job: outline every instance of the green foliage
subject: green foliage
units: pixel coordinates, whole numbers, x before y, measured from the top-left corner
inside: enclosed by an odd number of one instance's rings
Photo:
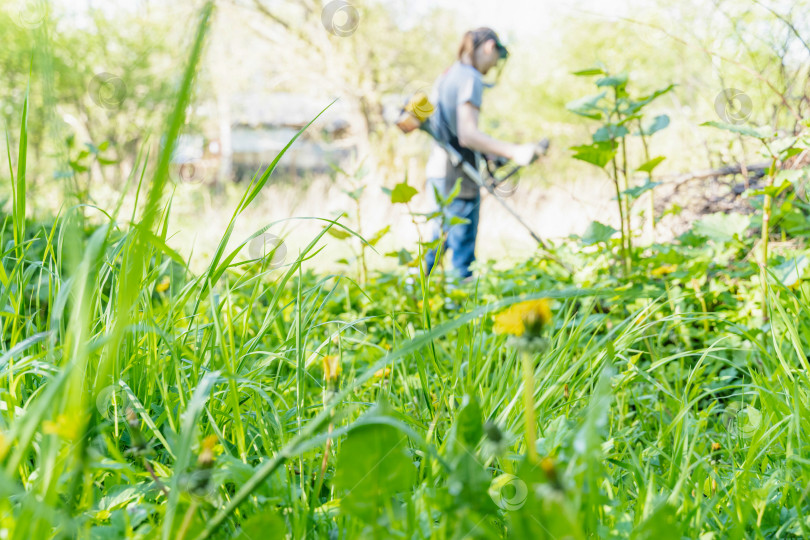
[[[340,452],[337,459],[337,470],[334,480],[335,487],[345,493],[341,500],[341,511],[366,523],[372,524],[390,503],[391,496],[409,490],[413,484],[416,470],[408,454],[408,437],[393,426],[382,424],[368,424],[355,427],[342,443]]]
[[[573,158],[589,163],[598,167],[603,168],[614,159],[617,151],[617,145],[611,141],[606,141],[596,141],[589,145],[576,146],[571,148],[574,151]]]
[[[648,218],[654,231],[655,220],[652,190],[660,184],[652,181],[652,172],[664,157],[650,159],[647,138],[669,126],[669,116],[658,115],[650,120],[644,118],[642,111],[649,103],[673,90],[674,84],[635,99],[627,91],[629,76],[625,73],[611,75],[603,64],[595,68],[579,71],[574,74],[583,77],[603,75],[594,82],[597,87],[611,89],[569,103],[566,108],[574,113],[602,123],[593,133],[591,143],[571,147],[573,158],[588,163],[604,170],[614,183],[620,224],[621,242],[621,255],[625,274],[630,273],[634,255],[631,218],[632,202],[645,192],[650,193],[650,210]],[[640,138],[646,160],[634,170],[646,173],[646,184],[633,186],[628,159],[627,140],[631,133],[629,128],[634,123],[637,127],[635,134]]]
[[[620,231],[596,221],[593,221],[588,227],[582,237],[583,244],[590,245],[609,241],[615,233]]]
[[[761,127],[757,128],[742,124],[731,124],[723,122],[710,121],[700,125],[712,127],[753,138],[762,140],[766,139],[770,139],[774,137],[774,131],[767,127]]]
[[[750,223],[750,217],[740,214],[712,214],[697,221],[694,226],[694,230],[695,234],[708,238],[717,242],[722,243],[735,239],[741,239]]]
[[[243,258],[244,244],[228,250],[236,222],[259,196],[278,160],[248,185],[206,270],[196,275],[171,246],[166,231],[172,200],[164,201],[168,155],[184,119],[213,4],[206,3],[167,125],[168,141],[133,220],[121,219],[119,206],[93,226],[73,207],[49,222],[26,220],[27,146],[19,146],[17,167],[11,167],[12,212],[0,215],[0,530],[10,538],[40,538],[59,535],[81,538],[559,538],[806,537],[808,471],[800,457],[809,454],[807,397],[810,339],[810,266],[803,246],[771,255],[771,267],[749,260],[756,219],[736,214],[707,216],[674,242],[633,251],[634,264],[621,279],[612,270],[613,228],[595,221],[581,240],[607,249],[580,250],[578,244],[559,245],[554,254],[577,270],[572,276],[539,255],[502,271],[482,260],[478,282],[450,287],[400,272],[371,271],[363,283],[313,270],[312,257],[328,238],[376,244],[389,230],[383,227],[368,238],[332,220],[296,257],[279,266]],[[495,332],[492,315],[518,301],[546,298],[554,309],[544,349],[527,354]],[[642,122],[638,102],[627,97],[627,78],[600,67],[579,74],[598,77],[627,108],[611,109],[595,144],[613,143],[615,160],[636,124],[641,141],[665,121]],[[773,232],[799,231],[810,210],[790,188],[804,176],[770,168],[774,182],[753,199],[774,201]],[[648,157],[637,169],[647,180],[617,191],[619,201],[653,192],[652,173],[661,160]],[[110,147],[99,144],[72,159],[80,169],[92,156],[105,160]],[[392,202],[407,204],[415,190],[404,181],[391,191]],[[799,139],[771,148],[779,160],[807,143]],[[20,141],[34,141],[33,133],[24,100]],[[345,193],[357,203],[365,191],[354,182]]]
[[[402,203],[406,204],[418,193],[417,189],[407,184],[407,181],[397,184],[391,192],[391,203]]]
[[[283,519],[275,513],[269,512],[261,512],[252,516],[241,525],[239,534],[234,537],[235,540],[254,540],[258,538],[283,538],[287,533],[287,529]]]
[[[659,156],[657,157],[645,162],[636,169],[636,170],[640,172],[645,172],[650,173],[662,162],[666,159],[664,156]]]

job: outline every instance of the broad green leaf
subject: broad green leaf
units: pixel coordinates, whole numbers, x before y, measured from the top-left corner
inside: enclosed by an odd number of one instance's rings
[[[794,156],[803,153],[804,149],[796,147],[790,147],[785,149],[780,152],[780,160],[784,162]]]
[[[629,132],[625,126],[613,124],[607,124],[597,129],[593,136],[593,141],[597,143],[609,141],[627,136]]]
[[[457,216],[452,216],[450,220],[449,219],[449,224],[450,226],[467,224],[470,223],[470,219],[464,218]]]
[[[457,414],[455,422],[455,429],[457,440],[461,443],[468,449],[474,449],[483,435],[483,418],[481,408],[477,400],[473,397],[469,395],[465,395],[462,401],[462,405]]]
[[[376,232],[368,241],[371,246],[375,246],[390,230],[391,226],[387,225],[381,229]]]
[[[285,538],[288,531],[284,520],[279,513],[266,509],[262,509],[242,523],[239,534],[233,537],[236,540],[256,540],[262,538]]]
[[[653,189],[657,186],[661,184],[660,182],[652,182],[648,179],[646,183],[640,186],[635,186],[623,191],[622,194],[626,195],[633,198],[637,198],[646,192]]]
[[[330,227],[327,229],[327,233],[336,238],[340,239],[344,239],[349,238],[351,234],[342,229],[335,227]]]
[[[806,174],[806,170],[796,169],[779,170],[774,178],[774,186],[779,187],[785,183],[789,184],[793,184],[799,180]]]
[[[783,285],[790,287],[794,285],[802,279],[806,270],[810,264],[810,259],[805,254],[798,257],[789,259],[783,263],[773,268],[773,273]]]
[[[363,185],[354,190],[342,190],[342,191],[355,201],[359,200],[363,193],[366,186]]]
[[[636,171],[641,172],[651,173],[658,165],[666,159],[664,156],[658,156],[646,162],[637,168]]]
[[[602,92],[598,94],[581,98],[570,102],[566,104],[566,109],[578,115],[597,120],[602,118],[606,111],[604,108],[598,106],[599,101],[603,99],[606,95],[606,92]]]
[[[596,81],[596,87],[605,87],[622,88],[627,85],[628,79],[628,73],[622,73],[620,74],[603,77]]]
[[[452,203],[460,192],[462,183],[461,177],[457,177],[455,181],[454,187],[447,196],[444,196],[439,188],[434,184],[431,183],[435,198],[441,208],[445,207]]]
[[[450,465],[451,471],[446,479],[456,507],[466,507],[486,515],[497,511],[495,503],[489,492],[492,475],[484,467],[482,463],[468,447],[452,456],[453,460]],[[494,538],[494,535],[487,535],[482,538]]]
[[[439,246],[441,242],[441,238],[436,238],[435,240],[423,242],[423,246],[427,249],[438,249]]]
[[[581,239],[582,243],[586,245],[592,245],[598,243],[609,241],[614,234],[618,231],[612,227],[596,221],[591,222]]]
[[[736,414],[734,418],[733,426],[736,427],[737,433],[744,438],[751,438],[761,426],[762,420],[762,415],[760,411],[751,405],[745,405]]]
[[[661,96],[673,90],[676,85],[671,84],[666,87],[655,91],[649,95],[636,100],[627,100],[627,108],[622,111],[625,114],[631,115],[636,113],[651,102]]]
[[[670,123],[670,119],[668,115],[665,114],[654,117],[653,119],[642,124],[641,131],[635,134],[649,136],[666,128]]]
[[[603,168],[612,160],[616,153],[617,149],[615,143],[596,143],[589,145],[585,145],[570,147],[574,152],[573,158],[590,163],[599,167]]]
[[[701,219],[694,224],[693,229],[695,234],[702,236],[721,243],[727,242],[737,238],[741,238],[750,224],[750,217],[737,213],[726,214],[720,213],[716,213],[707,216]]]
[[[137,484],[135,485],[119,485],[107,491],[105,495],[101,497],[96,506],[100,510],[110,512],[124,506],[128,503],[148,493],[147,484]]]
[[[404,265],[411,263],[414,259],[410,252],[404,249],[400,249],[402,250],[389,252],[384,256],[398,258],[399,264]]]
[[[373,522],[395,493],[411,489],[415,476],[415,468],[411,459],[407,454],[407,436],[393,426],[385,424],[366,424],[352,429],[341,446],[334,478],[335,487],[346,492],[341,501],[341,511],[369,523]]]
[[[700,125],[703,126],[712,127],[755,138],[762,140],[767,139],[773,136],[773,130],[765,126],[756,128],[748,125],[743,125],[731,124],[723,122],[710,121]]]
[[[783,191],[780,187],[771,186],[758,189],[754,190],[754,189],[744,191],[744,197],[753,197],[767,195],[774,197]]]
[[[352,175],[355,180],[359,180],[363,178],[369,173],[369,168],[365,164],[366,157],[364,158],[360,165],[355,171],[353,175]]]
[[[391,203],[407,203],[418,193],[417,189],[407,184],[407,182],[404,182],[397,184],[391,192]]]
[[[80,173],[85,172],[90,169],[89,168],[80,164],[76,161],[69,161],[69,165],[74,171]]]
[[[642,114],[633,114],[631,115],[625,116],[618,121],[616,125],[621,125],[625,126],[633,122],[642,118]]]
[[[801,181],[807,177],[807,169],[783,169],[778,171],[774,177],[773,185],[751,192],[750,195],[757,195],[766,194],[775,197],[779,195],[790,186],[798,186],[800,191],[803,187]]]
[[[461,178],[457,178],[453,188],[447,197],[441,199],[444,205],[448,205],[453,202],[460,192],[461,188],[462,182]]]

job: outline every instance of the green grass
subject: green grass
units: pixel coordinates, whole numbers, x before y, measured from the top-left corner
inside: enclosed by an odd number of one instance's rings
[[[672,245],[634,251],[634,275],[618,279],[616,248],[586,251],[571,243],[555,253],[578,271],[572,277],[540,257],[499,273],[483,265],[476,283],[452,288],[437,278],[413,280],[404,272],[371,272],[363,285],[350,276],[318,274],[313,260],[332,226],[356,234],[341,223],[324,219],[325,230],[277,269],[270,256],[246,261],[247,243],[278,224],[268,224],[231,252],[226,249],[235,223],[268,181],[273,165],[249,184],[207,269],[196,275],[167,243],[169,145],[159,154],[152,177],[131,176],[147,194],[127,224],[118,223],[120,204],[103,223],[89,224],[76,206],[46,223],[25,219],[25,143],[28,133],[23,119],[11,211],[0,224],[0,538],[408,538],[792,538],[810,533],[807,351],[810,334],[808,286],[789,287],[771,275],[766,326],[758,326],[759,270],[741,259],[752,243],[741,235],[707,242],[698,229]],[[545,348],[530,353],[538,462],[527,460],[522,352],[493,330],[493,315],[519,300],[551,298],[554,320],[544,331]],[[165,127],[169,141],[179,134],[212,10],[204,8],[174,109]],[[327,380],[323,366],[327,356],[340,364],[340,376]],[[671,264],[677,269],[654,278],[653,270]]]

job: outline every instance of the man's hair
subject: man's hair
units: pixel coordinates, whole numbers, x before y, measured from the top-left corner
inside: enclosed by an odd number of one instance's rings
[[[500,41],[495,31],[488,27],[481,27],[474,30],[467,31],[464,35],[458,52],[458,59],[461,59],[464,55],[468,54],[472,55],[476,48],[489,39],[494,39],[497,45]]]

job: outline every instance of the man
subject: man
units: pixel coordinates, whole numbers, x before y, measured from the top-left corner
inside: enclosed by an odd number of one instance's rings
[[[508,52],[492,29],[483,27],[465,33],[458,54],[458,60],[437,80],[432,101],[436,108],[430,119],[432,132],[456,149],[469,164],[479,171],[480,153],[508,158],[519,165],[527,165],[543,153],[543,149],[534,143],[520,145],[494,139],[479,130],[478,123],[484,88],[483,78],[498,62],[507,59]],[[461,164],[453,166],[447,153],[435,142],[426,169],[429,190],[432,196],[435,188],[444,198],[451,192],[458,178],[462,179],[461,190],[457,196],[444,210],[446,239],[442,251],[452,251],[452,264],[459,277],[465,279],[472,275],[470,265],[475,259],[475,244],[479,219],[480,191],[478,184],[463,172]],[[431,272],[437,263],[437,249],[430,249],[426,255],[427,273]],[[464,224],[448,225],[454,216],[468,221]],[[442,233],[437,223],[432,237],[437,240]],[[438,203],[434,196],[434,204],[438,210]]]

